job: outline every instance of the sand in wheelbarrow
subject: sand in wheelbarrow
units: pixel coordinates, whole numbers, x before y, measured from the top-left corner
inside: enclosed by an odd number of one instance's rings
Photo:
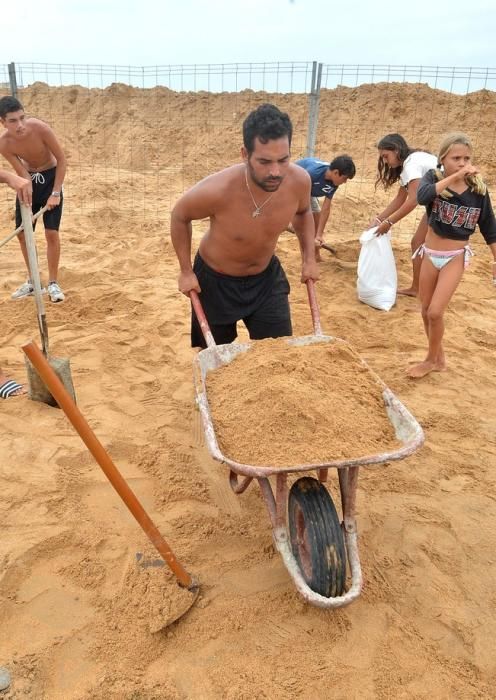
[[[254,342],[250,350],[239,354],[228,364],[206,375],[206,385],[210,411],[219,447],[225,456],[240,463],[254,465],[287,466],[327,462],[340,459],[357,458],[396,449],[400,446],[385,410],[381,383],[348,344],[339,340],[301,346],[288,345],[285,339],[269,339]]]

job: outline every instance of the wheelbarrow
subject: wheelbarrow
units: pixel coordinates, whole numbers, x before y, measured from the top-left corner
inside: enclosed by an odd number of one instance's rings
[[[347,605],[359,597],[362,587],[362,575],[358,549],[355,509],[359,471],[361,466],[369,466],[401,459],[410,455],[424,443],[424,436],[421,426],[401,402],[364,361],[360,361],[374,377],[382,390],[385,411],[394,431],[396,438],[401,444],[399,448],[377,454],[364,455],[358,458],[333,460],[317,464],[303,464],[288,466],[257,466],[239,463],[224,455],[219,448],[211,415],[206,388],[206,378],[209,372],[231,362],[238,354],[249,352],[255,343],[236,343],[216,345],[197,294],[192,290],[191,301],[208,347],[199,352],[194,361],[194,377],[196,397],[209,451],[213,458],[229,467],[229,483],[235,494],[242,494],[254,479],[258,481],[272,526],[274,543],[298,591],[308,602],[322,608],[337,608]],[[288,345],[306,346],[315,343],[345,342],[340,339],[322,333],[319,311],[313,281],[309,280],[307,286],[314,331],[313,335],[285,339]],[[338,516],[331,494],[325,486],[330,468],[337,468],[341,503],[342,521]],[[306,475],[299,478],[289,487],[288,480],[296,472],[316,472],[317,477]]]

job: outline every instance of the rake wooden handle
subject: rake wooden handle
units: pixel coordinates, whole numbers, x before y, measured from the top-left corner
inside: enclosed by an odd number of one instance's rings
[[[46,385],[101,468],[118,494],[174,574],[181,585],[191,590],[198,585],[178,561],[171,549],[158,530],[94,433],[59,379],[39,349],[32,340],[22,345],[22,349],[29,359]]]

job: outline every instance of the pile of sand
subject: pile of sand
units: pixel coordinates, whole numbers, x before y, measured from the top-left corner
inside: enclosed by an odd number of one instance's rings
[[[207,392],[214,428],[221,451],[226,457],[243,464],[274,466],[288,466],[302,464],[320,464],[340,459],[351,459],[379,453],[400,447],[385,410],[381,385],[353,350],[345,343],[334,341],[327,343],[291,346],[283,339],[256,341],[248,352],[238,354],[231,363],[209,373],[206,378]]]

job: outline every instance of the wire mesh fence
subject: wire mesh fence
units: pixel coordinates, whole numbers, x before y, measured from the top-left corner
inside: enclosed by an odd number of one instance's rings
[[[89,88],[96,87],[104,88],[116,82],[145,89],[161,86],[178,91],[236,92],[246,89],[259,90],[278,93],[309,92],[314,62],[266,62],[262,63],[188,64],[147,66],[134,66],[83,64],[15,63],[18,87],[26,87],[34,82],[41,81],[53,86],[81,85]],[[430,66],[342,64],[322,64],[322,87],[331,89],[340,85],[349,87],[380,82],[425,83],[435,88],[458,94],[463,94],[483,89],[492,89],[496,80],[496,68]],[[8,65],[1,65],[2,82],[8,83]]]
[[[339,85],[354,87],[364,84],[374,84],[379,82],[424,83],[435,89],[444,90],[451,93],[464,94],[482,89],[492,89],[496,83],[496,69],[492,68],[463,67],[380,65],[337,65],[323,64],[322,86],[326,88],[333,88]]]
[[[162,86],[174,91],[185,92],[205,91],[210,92],[236,92],[247,89],[279,93],[308,92],[312,73],[312,62],[275,62],[269,63],[195,64],[143,67],[98,65],[21,63],[16,65],[19,86],[25,86],[40,80],[50,85],[68,86],[76,84],[91,88],[95,87],[104,88],[114,83],[123,83],[130,86],[144,89]]]
[[[496,116],[496,69],[389,65],[344,65],[273,62],[155,66],[149,67],[32,63],[0,65],[0,96],[15,91],[29,114],[50,123],[67,153],[69,167],[65,185],[66,209],[77,214],[98,213],[105,209],[138,216],[145,222],[167,221],[172,204],[182,192],[210,173],[240,161],[242,121],[251,110],[263,102],[273,102],[290,114],[294,125],[293,158],[300,158],[311,153],[328,161],[342,152],[351,154],[357,166],[357,177],[340,190],[338,214],[342,217],[347,205],[357,209],[351,225],[359,229],[363,212],[385,197],[374,189],[377,160],[376,141],[387,132],[400,132],[411,146],[435,152],[444,133],[454,130],[466,131],[473,139],[476,159],[490,183],[495,180]]]

